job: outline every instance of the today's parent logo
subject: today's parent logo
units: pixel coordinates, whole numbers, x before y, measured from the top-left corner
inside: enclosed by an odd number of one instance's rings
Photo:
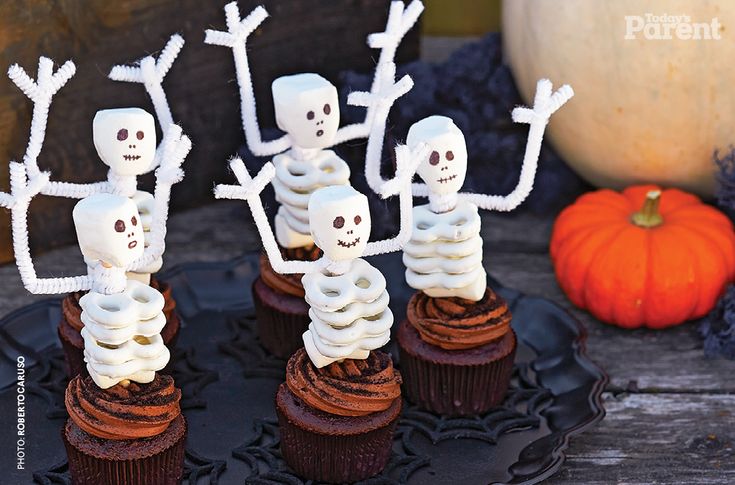
[[[658,15],[647,13],[643,15],[625,15],[625,40],[634,40],[642,37],[648,40],[670,40],[675,38],[682,40],[721,40],[720,30],[721,25],[717,17],[712,18],[709,22],[693,22],[689,15],[670,15],[666,14]]]

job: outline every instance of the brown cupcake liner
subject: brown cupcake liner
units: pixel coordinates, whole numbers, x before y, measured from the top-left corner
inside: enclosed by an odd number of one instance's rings
[[[175,300],[173,297],[171,286],[166,282],[159,280],[154,276],[151,276],[151,279],[149,285],[153,288],[159,291],[164,297],[165,301],[164,307],[162,310],[168,320],[174,311],[177,305]]]
[[[86,377],[88,373],[84,359],[83,350],[83,340],[79,332],[68,324],[66,320],[62,317],[57,330],[61,344],[65,359],[65,367],[67,375],[70,379],[78,375]]]
[[[415,338],[419,340],[418,333],[407,321],[403,321],[399,330],[400,371],[403,377],[403,395],[410,401],[435,414],[454,416],[468,416],[482,414],[501,403],[506,395],[512,374],[514,359],[517,345],[515,335],[512,330],[498,341],[473,349],[449,351],[421,342],[420,350],[432,347],[431,351],[442,356],[442,359],[433,359],[429,352],[419,352],[412,335],[406,339],[406,334],[416,333]],[[478,357],[483,351],[487,352],[487,362],[477,364]],[[504,355],[499,355],[498,348],[501,344],[511,349]],[[473,360],[472,364],[467,365],[466,360]],[[471,359],[466,358],[468,353],[472,353]],[[512,339],[511,345],[506,339]],[[452,356],[457,358],[452,362]]]
[[[390,458],[393,436],[399,416],[397,411],[394,417],[381,426],[369,431],[357,434],[320,433],[302,426],[298,417],[288,415],[288,409],[281,406],[277,398],[276,407],[280,431],[280,447],[283,458],[295,473],[304,479],[332,483],[350,483],[366,479],[380,473],[385,467]],[[302,401],[301,406],[307,406]]]
[[[311,320],[308,314],[308,306],[302,298],[279,292],[269,287],[259,277],[253,282],[252,291],[256,317],[257,336],[262,346],[271,354],[282,359],[287,359],[304,345],[302,335],[307,330]]]
[[[160,333],[163,340],[164,344],[169,350],[173,350],[176,346],[180,330],[181,322],[180,318],[175,311],[166,316],[166,323]]]
[[[176,485],[180,483],[183,473],[186,436],[186,431],[181,432],[179,427],[186,426],[183,416],[179,416],[161,435],[146,439],[146,443],[139,447],[133,446],[142,440],[112,442],[108,440],[101,440],[85,433],[69,419],[62,432],[62,438],[66,449],[72,483],[76,485]],[[86,452],[80,448],[94,446],[96,442],[104,444],[97,446],[99,452],[94,455]],[[69,438],[70,433],[87,440],[83,447]],[[162,448],[160,451],[150,454],[139,452],[148,448]],[[164,442],[169,439],[170,445]],[[127,454],[131,457],[120,456]]]

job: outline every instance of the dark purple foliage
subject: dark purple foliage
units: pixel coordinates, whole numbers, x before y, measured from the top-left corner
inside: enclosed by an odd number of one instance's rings
[[[718,303],[714,310],[707,316],[702,321],[699,328],[700,333],[704,340],[704,349],[706,357],[723,357],[729,359],[735,359],[735,286],[730,285],[725,294]]]
[[[717,197],[718,205],[723,209],[727,211],[732,215],[735,210],[735,148],[730,147],[730,149],[721,159],[719,152],[715,151],[713,157],[714,161],[718,168],[716,177],[718,182]]]
[[[735,286],[730,285],[715,308],[700,324],[699,331],[704,340],[705,355],[709,357],[722,357],[735,360]],[[718,168],[717,177],[718,186],[717,195],[718,206],[732,217],[735,213],[735,150],[732,146],[727,153],[721,158],[719,152],[715,151],[713,158]]]

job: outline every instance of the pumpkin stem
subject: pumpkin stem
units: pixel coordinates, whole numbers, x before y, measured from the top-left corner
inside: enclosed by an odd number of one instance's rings
[[[658,211],[661,194],[661,190],[652,190],[647,193],[645,201],[640,211],[634,213],[631,218],[633,223],[639,227],[648,228],[653,228],[662,224],[664,219]]]

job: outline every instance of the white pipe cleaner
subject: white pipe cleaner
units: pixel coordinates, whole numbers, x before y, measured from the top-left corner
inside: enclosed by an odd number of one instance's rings
[[[13,64],[8,71],[9,77],[34,104],[29,140],[23,160],[30,177],[36,177],[40,172],[37,162],[44,141],[49,109],[54,96],[76,72],[76,67],[72,61],[66,61],[57,71],[53,73],[53,61],[45,57],[39,57],[37,78],[36,82],[17,64]]]
[[[232,48],[241,102],[241,115],[243,128],[249,148],[257,156],[268,156],[283,152],[291,146],[291,142],[287,134],[275,140],[263,141],[257,118],[256,104],[247,54],[246,44],[249,36],[269,15],[263,6],[256,7],[248,16],[241,20],[236,0],[225,6],[226,21],[228,32],[206,29],[205,43]]]
[[[214,192],[215,197],[219,199],[234,199],[245,200],[250,208],[265,249],[274,270],[280,273],[290,273],[294,274],[305,273],[324,267],[327,263],[322,258],[316,262],[304,261],[285,261],[282,257],[273,232],[266,215],[260,197],[260,193],[271,181],[275,176],[275,166],[270,162],[266,163],[255,178],[251,178],[240,158],[234,158],[230,163],[230,167],[235,175],[239,185],[216,185]]]
[[[380,49],[380,53],[370,91],[373,94],[378,93],[387,88],[394,83],[395,73],[395,66],[394,62],[396,51],[408,31],[414,26],[424,9],[423,3],[419,0],[413,0],[406,8],[404,2],[400,0],[391,2],[385,31],[368,35],[367,42],[371,48]],[[357,93],[351,93],[347,100],[350,105],[367,107],[365,122],[344,126],[338,133],[335,140],[336,145],[352,139],[367,137],[375,129],[373,121],[376,117],[380,119],[379,114],[383,108],[389,111],[390,107],[385,108],[385,103],[378,103],[380,98],[373,97],[372,102],[366,103],[367,99],[361,93],[358,100]],[[392,76],[385,76],[380,73],[388,65],[392,65]],[[403,81],[408,76],[404,76],[399,83]]]
[[[159,125],[164,133],[169,125],[173,124],[173,119],[168,101],[162,85],[163,80],[175,61],[185,42],[182,36],[178,34],[172,35],[156,61],[152,56],[147,56],[138,61],[138,66],[117,65],[112,68],[108,76],[112,80],[125,82],[142,83],[154,106]]]
[[[412,209],[413,203],[412,199],[411,182],[419,163],[428,155],[428,146],[423,144],[411,150],[405,145],[399,145],[395,147],[397,166],[395,178],[387,181],[379,188],[378,193],[382,199],[397,194],[399,195],[399,233],[393,238],[368,243],[363,255],[368,256],[389,253],[401,250],[411,237],[412,227]]]
[[[573,89],[568,85],[561,86],[556,92],[552,94],[552,83],[547,79],[538,80],[533,108],[517,107],[512,111],[512,120],[517,123],[526,123],[530,125],[519,182],[514,190],[509,194],[505,196],[465,193],[461,193],[460,197],[474,203],[480,208],[486,210],[509,211],[513,210],[521,204],[529,195],[533,187],[544,132],[551,116],[574,95]]]
[[[413,87],[413,80],[406,74],[399,82],[394,83],[396,68],[395,63],[389,62],[378,66],[376,78],[380,80],[377,93],[357,92],[351,93],[348,98],[348,104],[356,106],[365,106],[375,110],[373,121],[368,138],[365,159],[365,177],[371,189],[380,195],[380,189],[387,181],[380,176],[380,167],[387,117],[394,102]]]
[[[181,181],[184,177],[184,173],[181,167],[192,146],[190,138],[183,134],[179,125],[171,124],[167,130],[162,145],[161,166],[155,171],[156,183],[154,191],[154,204],[151,212],[152,216],[151,226],[146,240],[148,244],[142,257],[127,269],[131,272],[144,268],[163,255],[165,248],[165,238],[167,231],[167,222],[171,189],[173,185]]]
[[[61,278],[38,278],[35,269],[30,252],[27,222],[27,216],[30,203],[33,197],[41,192],[44,185],[48,183],[49,174],[45,172],[40,172],[28,179],[28,167],[23,164],[10,162],[10,194],[2,193],[0,199],[0,204],[7,208],[11,209],[11,224],[13,239],[13,245],[16,263],[23,283],[27,290],[34,294],[51,294],[64,293],[91,289],[92,281],[89,275]]]

